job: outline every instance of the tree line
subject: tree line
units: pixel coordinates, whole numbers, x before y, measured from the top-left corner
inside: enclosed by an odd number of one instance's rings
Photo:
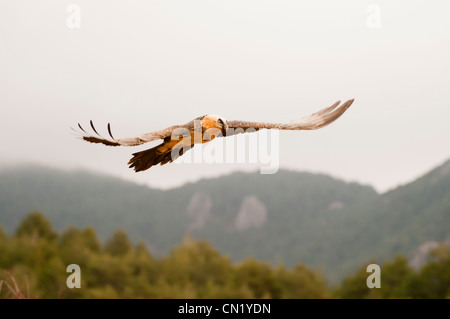
[[[117,230],[106,243],[101,244],[93,228],[80,229],[72,227],[61,233],[57,233],[42,213],[34,212],[24,218],[14,234],[8,235],[0,228],[0,298],[316,298],[450,298],[450,249],[443,244],[433,251],[428,262],[418,272],[410,267],[406,257],[399,255],[393,260],[381,264],[381,288],[369,289],[366,284],[368,275],[365,264],[352,275],[348,276],[338,285],[330,286],[320,269],[313,269],[303,264],[288,268],[281,264],[275,266],[252,258],[236,263],[232,262],[230,258],[220,253],[206,241],[196,241],[188,236],[166,256],[154,257],[143,242],[134,245],[123,230]],[[81,288],[68,288],[66,282],[68,275],[67,266],[71,264],[76,264],[80,267]]]

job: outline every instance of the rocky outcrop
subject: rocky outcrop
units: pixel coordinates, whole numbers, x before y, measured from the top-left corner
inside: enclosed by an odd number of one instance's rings
[[[210,212],[212,205],[212,200],[208,194],[201,192],[197,192],[199,193],[194,194],[185,212],[191,217],[191,221],[188,225],[186,230],[191,231],[195,229],[199,229],[204,227],[208,218],[210,217]]]
[[[267,218],[267,210],[265,206],[256,196],[252,195],[244,197],[240,209],[233,222],[233,229],[239,231],[243,231],[253,227],[261,227],[266,222]]]

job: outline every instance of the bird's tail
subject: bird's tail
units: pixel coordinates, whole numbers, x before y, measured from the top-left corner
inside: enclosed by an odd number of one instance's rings
[[[133,154],[133,156],[128,163],[130,165],[129,168],[134,168],[135,172],[145,171],[151,167],[159,164],[164,165],[168,163],[172,162],[182,155],[184,150],[183,148],[175,150],[173,153],[174,150],[169,143],[164,142],[150,149],[138,152]]]

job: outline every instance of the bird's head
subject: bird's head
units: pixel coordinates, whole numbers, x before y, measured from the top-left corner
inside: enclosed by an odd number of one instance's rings
[[[226,136],[226,131],[227,133],[228,126],[225,119],[216,115],[207,115],[203,118],[202,122],[202,126],[205,130],[210,129],[219,129],[222,133],[223,136]]]

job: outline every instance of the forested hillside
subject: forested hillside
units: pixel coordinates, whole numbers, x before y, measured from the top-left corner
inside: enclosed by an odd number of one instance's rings
[[[118,228],[124,229],[133,241],[143,241],[155,256],[164,256],[189,233],[193,238],[207,240],[222,253],[239,262],[249,256],[275,264],[284,263],[288,268],[301,262],[311,267],[320,266],[328,279],[334,283],[367,261],[374,259],[382,261],[392,258],[399,252],[411,257],[417,246],[427,241],[443,241],[450,233],[450,161],[414,182],[382,195],[377,194],[373,188],[353,183],[348,183],[323,175],[285,171],[272,175],[238,173],[214,179],[204,180],[167,191],[152,189],[114,178],[81,171],[66,172],[40,167],[11,169],[0,172],[0,223],[8,233],[12,233],[26,215],[32,211],[41,210],[59,232],[71,226],[95,228],[103,241]]]
[[[369,289],[366,283],[368,277],[367,264],[360,265],[360,268],[337,285],[330,286],[322,273],[301,263],[289,268],[281,265],[273,266],[253,258],[247,258],[239,263],[233,262],[205,241],[196,241],[187,236],[164,257],[154,257],[143,243],[134,244],[129,239],[127,233],[119,229],[112,234],[104,244],[98,241],[95,230],[91,228],[80,229],[72,227],[59,234],[53,229],[49,221],[40,213],[31,213],[19,225],[13,235],[6,235],[0,226],[0,298],[195,298],[388,298],[448,298],[450,294],[450,282],[448,271],[450,264],[450,248],[442,244],[437,246],[429,255],[428,262],[416,271],[410,267],[406,258],[402,255],[381,264],[380,289],[375,288]],[[68,265],[78,267],[78,277],[72,277],[74,270]],[[77,286],[69,287],[70,283]]]

